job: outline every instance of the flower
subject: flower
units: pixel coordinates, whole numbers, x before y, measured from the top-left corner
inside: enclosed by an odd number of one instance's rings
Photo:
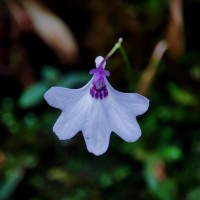
[[[136,116],[140,115],[147,111],[149,104],[149,100],[143,96],[136,93],[123,93],[116,90],[110,85],[106,77],[110,75],[110,71],[105,70],[106,60],[111,56],[106,56],[105,58],[98,56],[95,60],[96,68],[91,70],[89,74],[93,74],[91,80],[83,87],[79,89],[71,89],[60,87],[52,87],[45,93],[44,97],[50,106],[63,110],[60,116],[53,127],[53,130],[60,140],[64,140],[69,139],[76,135],[80,131],[82,131],[88,151],[96,155],[101,155],[108,149],[110,137],[112,131],[116,133],[120,137],[127,142],[135,142],[141,135],[141,130],[136,118]]]

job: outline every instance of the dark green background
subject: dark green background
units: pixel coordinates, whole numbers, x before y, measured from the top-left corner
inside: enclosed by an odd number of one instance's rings
[[[167,0],[129,0],[124,1],[116,0],[107,1],[103,0],[72,1],[66,0],[45,0],[44,3],[67,23],[74,35],[79,45],[79,57],[76,62],[63,64],[54,53],[36,34],[29,32],[24,32],[14,39],[11,34],[12,26],[10,14],[5,3],[1,0],[0,9],[0,147],[0,200],[119,200],[124,199],[147,200],[200,200],[200,93],[200,22],[200,2],[196,0],[183,1],[185,45],[185,52],[177,58],[173,58],[166,52],[156,72],[153,83],[146,94],[150,101],[150,108],[146,113],[138,118],[143,133],[141,138],[135,143],[126,143],[113,133],[108,151],[101,156],[97,157],[87,152],[85,144],[81,133],[77,134],[74,138],[68,141],[59,141],[52,131],[52,127],[61,112],[47,105],[43,98],[44,92],[51,86],[58,85],[73,88],[80,88],[90,79],[89,70],[94,67],[95,56],[107,54],[119,37],[124,37],[123,47],[126,52],[132,67],[132,78],[133,86],[130,86],[124,60],[119,51],[108,61],[107,68],[111,73],[109,81],[116,89],[126,92],[134,92],[143,73],[149,61],[153,50],[158,41],[166,38],[166,32],[169,21],[169,8]]]

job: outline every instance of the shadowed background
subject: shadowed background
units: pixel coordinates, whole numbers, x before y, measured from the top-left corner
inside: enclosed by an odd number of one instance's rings
[[[20,199],[35,200],[118,200],[122,199],[153,200],[171,200],[175,199],[200,200],[200,104],[199,100],[200,76],[200,26],[199,22],[200,12],[200,2],[196,0],[131,0],[83,0],[56,0],[0,0],[0,200],[16,200]],[[53,85],[75,88],[82,87],[90,79],[89,70],[94,67],[94,59],[99,55],[105,56],[120,36],[124,39],[122,44],[124,51],[117,51],[108,61],[107,68],[111,73],[109,81],[115,89],[126,92],[137,92],[146,96],[150,99],[150,107],[147,113],[137,118],[140,124],[143,133],[141,138],[135,143],[127,143],[112,133],[109,148],[107,152],[98,158],[87,151],[81,132],[69,141],[59,141],[53,132],[52,127],[61,112],[49,106],[44,100],[43,95]]]

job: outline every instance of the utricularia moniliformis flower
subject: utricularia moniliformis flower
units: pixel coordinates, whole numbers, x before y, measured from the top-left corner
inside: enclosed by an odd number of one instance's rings
[[[122,39],[119,39],[109,54],[104,58],[99,56],[95,59],[96,67],[89,72],[93,75],[89,82],[83,87],[79,89],[71,89],[60,87],[52,87],[46,92],[44,96],[49,105],[62,110],[62,112],[55,124],[53,130],[60,140],[64,140],[69,139],[76,135],[80,131],[82,131],[88,151],[97,155],[101,155],[108,149],[111,132],[114,132],[124,140],[128,142],[135,142],[141,135],[141,130],[135,116],[140,115],[147,111],[149,104],[149,100],[140,94],[134,93],[123,93],[116,90],[110,85],[106,77],[110,75],[110,71],[105,70],[106,60],[121,46]]]

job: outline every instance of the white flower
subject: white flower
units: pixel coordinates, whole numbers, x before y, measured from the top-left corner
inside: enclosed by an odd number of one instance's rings
[[[147,111],[149,104],[149,100],[137,93],[123,93],[116,90],[110,85],[106,77],[110,75],[109,71],[105,70],[106,61],[108,57],[104,58],[100,56],[95,59],[96,64],[96,68],[91,70],[90,73],[94,75],[91,80],[83,87],[79,89],[70,89],[59,87],[52,87],[46,92],[44,96],[49,105],[62,110],[62,113],[54,125],[53,130],[60,140],[64,140],[69,139],[76,135],[80,131],[82,131],[88,151],[97,155],[101,155],[108,149],[111,132],[114,132],[124,140],[128,142],[135,142],[141,135],[141,130],[135,116],[140,115]]]

